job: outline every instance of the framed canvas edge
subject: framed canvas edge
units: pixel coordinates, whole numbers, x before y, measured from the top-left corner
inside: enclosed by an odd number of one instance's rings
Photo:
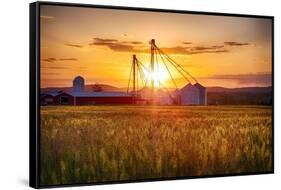
[[[29,186],[35,188],[40,188],[39,180],[40,181],[40,137],[40,126],[39,128],[40,122],[40,112],[39,97],[40,81],[39,77],[40,73],[40,39],[39,41],[40,36],[39,29],[40,31],[39,22],[39,2],[29,3],[29,50],[30,48],[29,57],[29,101]]]
[[[121,6],[103,5],[57,2],[41,1],[37,1],[29,4],[29,39],[30,37],[29,46],[30,51],[29,54],[30,69],[29,78],[29,186],[38,189],[64,187],[91,186],[89,185],[107,185],[114,184],[133,183],[146,182],[163,181],[176,180],[195,179],[206,178],[229,177],[244,176],[253,175],[274,174],[275,168],[274,161],[275,152],[274,144],[275,140],[274,135],[274,92],[275,94],[274,85],[274,16],[264,15],[238,14],[230,13],[208,12],[181,10],[162,9],[154,8],[132,7]],[[272,60],[271,58],[272,66],[272,170],[267,172],[241,173],[196,176],[176,177],[143,179],[135,180],[111,181],[103,182],[81,183],[76,183],[56,185],[40,185],[40,98],[39,100],[40,94],[40,5],[67,6],[75,7],[96,8],[107,9],[140,11],[153,12],[176,13],[202,15],[225,16],[237,17],[256,18],[271,19],[272,41]]]

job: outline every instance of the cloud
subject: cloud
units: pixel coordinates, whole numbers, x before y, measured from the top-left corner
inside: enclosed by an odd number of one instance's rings
[[[224,45],[214,45],[210,47],[214,48],[212,49],[224,48]]]
[[[118,40],[114,39],[110,39],[98,38],[94,38],[92,39],[96,42],[105,43],[111,43],[118,42]]]
[[[207,79],[228,80],[232,80],[235,81],[239,84],[248,85],[259,85],[268,86],[272,85],[272,74],[267,72],[263,73],[256,73],[238,74],[234,74],[218,75],[214,75],[210,77],[207,77]]]
[[[144,48],[145,43],[138,41],[120,41],[116,39],[111,39],[93,38],[93,42],[90,43],[90,45],[103,46],[105,46],[114,51],[119,52],[144,53],[148,53],[150,52],[150,48],[148,46]],[[170,54],[182,54],[182,55],[186,54],[191,55],[191,54],[210,53],[224,53],[229,51],[224,48],[224,45],[214,45],[210,46],[197,46],[189,47],[183,46],[165,47],[161,48],[165,53]],[[185,44],[191,44],[191,42],[185,42]]]
[[[225,53],[230,52],[229,46],[233,46],[231,47],[238,46],[244,46],[249,45],[249,43],[230,41],[226,41],[222,44],[208,45],[197,45],[190,46],[195,43],[187,41],[182,41],[181,45],[168,47],[161,47],[161,50],[168,54],[184,55],[203,54],[212,54]],[[118,52],[139,53],[149,53],[150,49],[149,45],[143,42],[139,41],[119,41],[118,39],[106,38],[93,38],[93,40],[89,45],[103,46],[107,47],[113,51]]]
[[[42,69],[53,69],[56,70],[65,69],[68,67],[58,66],[41,66]]]
[[[54,62],[58,60],[55,58],[44,58],[46,59],[41,59],[41,61],[53,63]]]
[[[186,47],[180,46],[177,46],[173,47],[167,47],[161,48],[162,51],[169,54],[187,54],[188,52],[188,48]]]
[[[189,45],[193,43],[188,41],[187,41],[183,41],[182,44],[187,45]]]
[[[83,48],[83,45],[76,44],[68,43],[63,44],[66,46],[77,48]]]
[[[228,41],[224,42],[225,45],[232,46],[246,46],[250,44],[248,43],[244,43],[232,41]]]
[[[59,61],[78,61],[78,59],[76,58],[60,58]]]
[[[140,45],[145,43],[138,41],[137,41],[122,41],[121,43],[129,44]]]
[[[225,53],[229,51],[223,47],[225,46],[221,45],[213,45],[211,46],[197,46],[189,47],[179,46],[167,48],[161,48],[165,53],[172,54],[186,54],[190,55],[195,54],[212,53]]]
[[[109,39],[97,38],[93,38],[93,42],[90,43],[90,45],[143,45],[144,43],[140,41],[120,41],[116,39]]]
[[[210,53],[226,53],[230,51],[226,49],[213,49],[211,50],[207,50],[193,51],[188,52],[187,54],[191,54],[189,55],[193,54],[197,54]]]
[[[120,41],[116,39],[109,39],[97,38],[93,38],[93,42],[92,42],[88,45],[105,46],[114,51],[119,52],[129,52],[140,53],[144,51],[140,49],[139,50],[139,45],[143,45],[143,42],[137,41]]]
[[[78,61],[78,59],[76,58],[59,58],[49,57],[51,58],[47,58],[41,59],[41,61],[46,62],[53,63],[59,61]]]
[[[138,50],[134,49],[134,46],[131,45],[117,44],[112,44],[108,46],[109,48],[115,51],[124,52],[134,52]]]
[[[190,49],[194,51],[202,51],[211,50],[215,50],[220,49],[225,47],[222,45],[213,45],[211,46],[195,46],[188,49]]]

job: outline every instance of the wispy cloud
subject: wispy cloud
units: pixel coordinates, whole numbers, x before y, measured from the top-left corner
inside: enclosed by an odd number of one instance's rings
[[[52,58],[47,58],[41,59],[41,61],[53,63],[54,62],[58,60],[55,58],[50,57]]]
[[[78,59],[76,58],[59,58],[49,57],[51,58],[47,58],[41,59],[41,61],[46,62],[53,63],[59,61],[78,61]]]
[[[94,42],[99,43],[97,42],[104,43],[111,43],[118,42],[118,40],[114,39],[99,38],[93,38]]]
[[[63,45],[76,48],[83,48],[83,45],[76,44],[70,43],[66,43]]]
[[[188,41],[187,41],[183,41],[182,44],[187,45],[189,45],[193,43]]]
[[[165,53],[172,54],[184,55],[201,54],[213,53],[213,54],[230,52],[230,49],[227,47],[234,46],[245,46],[250,44],[248,43],[243,42],[228,41],[221,43],[209,45],[196,45],[192,42],[186,41],[182,41],[181,45],[168,47],[161,47],[161,48]],[[106,38],[93,38],[93,40],[89,45],[103,46],[107,47],[113,51],[119,52],[138,53],[149,53],[150,49],[148,45],[146,45],[146,43],[139,41],[119,41],[118,39]]]
[[[140,41],[120,41],[116,39],[93,38],[93,42],[90,43],[90,45],[103,46],[105,46],[114,51],[119,52],[124,52],[143,53],[149,53],[150,51],[149,47],[148,46],[144,48],[145,43]],[[192,55],[190,54],[211,53],[224,53],[229,51],[224,48],[224,45],[213,45],[211,46],[191,46],[193,47],[187,46],[181,46],[165,47],[161,48],[165,53],[172,54],[185,54]],[[193,44],[190,42],[182,42],[188,45]]]
[[[145,44],[143,42],[137,41],[122,41],[121,43],[127,44],[140,45]]]
[[[76,58],[61,58],[57,60],[61,61],[78,61],[78,59]]]
[[[143,51],[137,47],[139,46],[137,45],[143,44],[143,42],[135,41],[120,41],[116,39],[109,39],[97,38],[93,38],[93,41],[88,45],[105,46],[114,51],[121,52],[134,52],[138,53]]]
[[[211,46],[194,46],[190,47],[180,46],[164,48],[161,48],[164,52],[174,54],[186,54],[190,55],[195,54],[212,53],[225,53],[229,51],[223,47],[225,46],[221,45],[213,45]]]
[[[47,65],[49,66],[41,66],[41,69],[51,69],[58,70],[63,69],[67,69],[67,67],[59,66],[51,66]]]
[[[251,45],[249,43],[241,42],[229,41],[224,42],[225,45],[232,46],[244,46]]]

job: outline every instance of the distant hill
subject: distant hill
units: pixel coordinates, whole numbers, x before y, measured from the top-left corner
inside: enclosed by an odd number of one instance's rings
[[[255,93],[270,92],[272,91],[272,87],[250,87],[236,88],[232,88],[216,87],[207,87],[207,91],[210,92],[250,92]]]
[[[110,85],[104,84],[91,84],[89,85],[85,85],[85,91],[89,92],[92,91],[99,89],[101,90],[99,91],[103,91],[108,92],[108,91],[115,92],[119,92],[124,90],[122,88],[118,88]],[[41,92],[52,91],[58,90],[66,92],[70,92],[72,91],[72,87],[50,87],[48,88],[41,88]]]
[[[263,105],[272,105],[272,87],[256,87],[234,88],[212,87],[208,87],[207,90],[207,103],[210,105]]]
[[[207,104],[210,105],[272,105],[272,87],[253,87],[235,88],[213,87],[207,87]],[[115,92],[124,92],[128,89],[124,88],[119,88],[111,85],[103,84],[91,84],[89,85],[85,85],[85,91],[89,92],[92,91]],[[42,88],[40,92],[52,91],[56,91],[58,90],[68,92],[72,92],[72,87],[53,87],[51,88]],[[170,92],[176,89],[169,89]]]

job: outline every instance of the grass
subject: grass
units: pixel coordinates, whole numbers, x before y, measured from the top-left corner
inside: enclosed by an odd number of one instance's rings
[[[272,111],[270,106],[207,106],[203,107],[195,106],[112,106],[49,106],[51,107],[41,107],[41,172],[40,177],[41,185],[52,185],[76,183],[88,183],[125,180],[133,180],[191,176],[214,175],[265,172],[272,171]]]

